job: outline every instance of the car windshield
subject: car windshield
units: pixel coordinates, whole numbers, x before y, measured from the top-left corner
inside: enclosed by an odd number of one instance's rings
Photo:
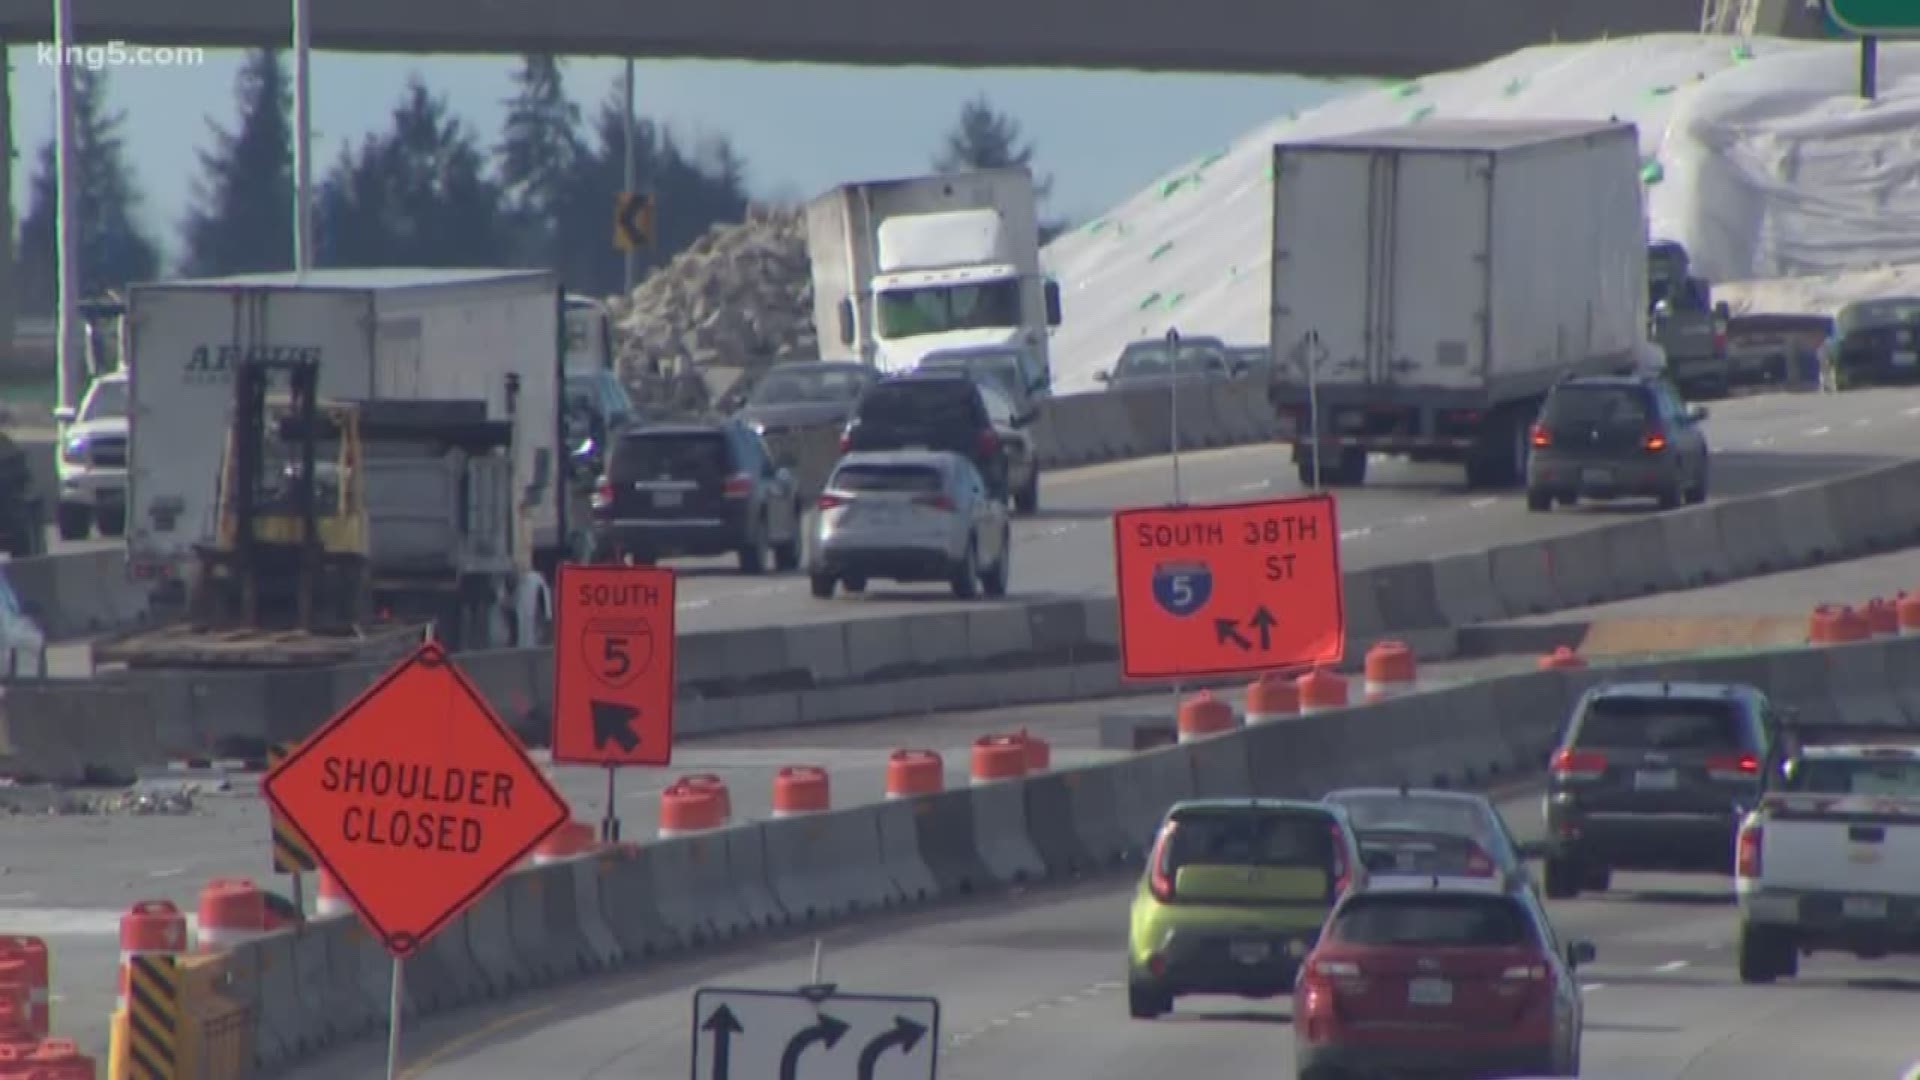
[[[1282,813],[1259,811],[1208,811],[1183,814],[1175,819],[1165,866],[1170,874],[1188,865],[1317,868],[1329,866],[1332,861],[1332,831],[1328,818],[1316,814]]]
[[[123,419],[127,417],[128,399],[128,384],[123,380],[117,380],[96,382],[87,396],[80,419],[84,422],[111,419]]]
[[[1020,322],[1020,291],[1018,280],[1004,279],[972,284],[889,289],[879,292],[875,299],[876,319],[880,338],[890,340],[958,330],[1017,326]]]
[[[1906,799],[1920,799],[1920,762],[1902,756],[1885,758],[1815,758],[1798,761],[1791,773],[1786,789],[1796,792]]]
[[[1453,876],[1468,876],[1475,872],[1474,859],[1486,860],[1487,856],[1478,843],[1466,836],[1435,831],[1419,831],[1407,829],[1369,829],[1362,827],[1357,830],[1357,838],[1366,867],[1376,873]],[[1481,872],[1487,872],[1483,862]]]
[[[841,367],[783,368],[769,372],[755,388],[749,398],[748,405],[831,404],[849,402],[858,397],[868,382],[863,372]]]
[[[1354,945],[1383,946],[1512,948],[1529,944],[1533,936],[1528,916],[1517,901],[1509,897],[1416,892],[1359,895],[1343,906],[1331,926],[1331,936],[1338,941]]]
[[[1346,809],[1355,828],[1361,830],[1395,826],[1416,827],[1424,830],[1484,841],[1490,831],[1484,814],[1475,807],[1453,800],[1381,793],[1377,795],[1346,795],[1333,800]]]
[[[974,402],[980,400],[979,393],[970,381],[952,378],[890,382],[874,387],[863,400],[858,410],[861,420],[893,425],[916,423],[947,424],[972,424],[974,417]]]
[[[1741,710],[1735,702],[1657,697],[1642,698],[1618,696],[1593,699],[1579,725],[1574,745],[1580,748],[1606,750],[1704,751],[1746,750]]]
[[[1179,374],[1224,373],[1227,369],[1224,349],[1219,345],[1206,342],[1182,342],[1175,360],[1168,346],[1164,341],[1133,342],[1125,348],[1114,369],[1115,379],[1163,376],[1174,373],[1176,367]]]
[[[831,490],[855,494],[867,493],[939,494],[945,489],[941,472],[931,465],[864,463],[843,464],[834,474],[828,486]]]
[[[717,432],[645,433],[627,436],[619,443],[613,462],[614,479],[626,481],[653,479],[709,480],[723,475],[729,470],[726,438]]]
[[[1572,425],[1610,429],[1619,428],[1642,429],[1650,424],[1652,416],[1652,402],[1650,396],[1639,387],[1605,386],[1563,386],[1550,395],[1543,420],[1547,426],[1556,428]]]

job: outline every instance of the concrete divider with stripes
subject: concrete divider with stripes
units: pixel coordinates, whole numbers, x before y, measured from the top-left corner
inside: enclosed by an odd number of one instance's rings
[[[1920,726],[1920,635],[1845,644],[1592,668],[1555,666],[1247,725],[1098,764],[992,777],[969,788],[898,795],[882,803],[708,827],[655,843],[606,845],[588,839],[552,851],[507,878],[410,961],[405,987],[408,1010],[423,1016],[759,935],[870,918],[882,912],[1121,872],[1137,865],[1168,805],[1189,797],[1316,797],[1333,787],[1355,784],[1473,785],[1518,777],[1542,769],[1560,723],[1583,692],[1602,681],[1695,680],[1750,683],[1810,715]],[[185,981],[179,1015],[209,1016],[205,993],[244,998],[247,1036],[263,1075],[384,1027],[387,960],[351,914],[334,914],[242,942],[210,959],[230,973],[213,991],[202,979]]]
[[[1781,570],[1920,542],[1920,459],[1778,491],[1665,513],[1621,517],[1566,536],[1351,572],[1346,576],[1348,635],[1355,654],[1370,640],[1530,615]],[[679,636],[677,729],[692,735],[884,717],[907,711],[979,709],[1071,699],[1118,692],[1116,608],[1112,597],[1022,600],[958,610]],[[188,756],[256,755],[272,744],[304,738],[381,674],[380,664],[278,672],[186,671],[127,673],[109,683],[23,682],[10,686],[9,708],[0,720],[0,774],[66,781],[133,774],[132,767]],[[532,745],[544,744],[552,683],[551,650],[502,650],[462,655],[462,666],[511,727]],[[129,688],[141,707],[129,710],[113,688]]]

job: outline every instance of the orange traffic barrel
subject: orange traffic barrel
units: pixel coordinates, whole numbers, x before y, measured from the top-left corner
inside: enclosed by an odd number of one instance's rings
[[[717,775],[708,773],[687,774],[677,782],[687,786],[712,791],[718,799],[722,812],[723,824],[732,821],[732,810],[729,788],[723,779]]]
[[[197,906],[197,948],[203,952],[222,951],[265,934],[269,930],[268,909],[265,895],[252,880],[243,878],[215,878],[202,887]]]
[[[317,914],[324,917],[347,913],[352,910],[351,901],[335,876],[323,866],[318,873],[318,884],[315,909]]]
[[[27,996],[26,1005],[29,1022],[28,1031],[40,1036],[46,1036],[50,1030],[50,971],[48,947],[42,938],[23,935],[0,936],[0,966],[12,961],[23,965]]]
[[[1178,742],[1185,743],[1221,734],[1235,729],[1239,723],[1230,705],[1216,698],[1208,691],[1202,691],[1181,701],[1177,714]]]
[[[543,865],[581,855],[593,850],[597,843],[598,835],[593,825],[575,820],[569,820],[542,840],[535,850],[532,860],[535,865]]]
[[[1572,648],[1563,645],[1557,647],[1551,652],[1540,657],[1537,664],[1538,670],[1574,670],[1586,668],[1586,664],[1582,657]]]
[[[1876,636],[1893,636],[1900,633],[1899,617],[1894,601],[1874,597],[1866,604],[1864,613],[1871,635]]]
[[[925,749],[900,749],[892,752],[888,759],[886,771],[886,797],[891,799],[938,793],[944,790],[944,760],[938,752]]]
[[[828,811],[831,805],[829,776],[824,769],[809,765],[784,766],[775,774],[772,784],[772,817],[779,818]]]
[[[144,900],[133,903],[120,919],[119,1008],[126,1008],[126,988],[128,964],[134,957],[146,955],[179,955],[187,949],[187,919],[177,906],[167,900]]]
[[[1344,707],[1350,703],[1348,681],[1338,673],[1325,669],[1315,669],[1299,677],[1296,684],[1303,714]]]
[[[1046,772],[1051,766],[1051,747],[1048,741],[1032,734],[1024,728],[1016,734],[1025,743],[1027,751],[1027,765],[1029,773]]]
[[[1405,643],[1397,641],[1381,641],[1368,650],[1364,662],[1364,693],[1368,700],[1377,700],[1410,691],[1416,685],[1417,665],[1413,652]]]
[[[1297,715],[1300,709],[1300,695],[1294,680],[1279,673],[1266,673],[1249,685],[1246,694],[1245,720],[1249,724],[1263,723]]]
[[[723,801],[723,789],[689,784],[682,778],[662,790],[660,797],[658,837],[665,840],[724,827],[728,822],[727,803]]]
[[[1920,594],[1910,594],[1903,592],[1896,598],[1895,605],[1899,627],[1903,634],[1920,633]]]
[[[971,780],[974,786],[1024,777],[1029,772],[1028,749],[1020,735],[1006,734],[991,734],[979,737],[972,746],[970,767]]]

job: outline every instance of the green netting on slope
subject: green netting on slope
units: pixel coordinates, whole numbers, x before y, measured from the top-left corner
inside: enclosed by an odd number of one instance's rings
[[[1660,183],[1664,178],[1664,167],[1657,158],[1650,158],[1643,162],[1640,177],[1643,183],[1650,186]]]
[[[1185,294],[1183,293],[1177,293],[1168,301],[1167,306],[1170,309],[1177,308],[1185,298]]]
[[[1165,241],[1158,246],[1148,255],[1148,262],[1156,261],[1173,249],[1174,245],[1173,241]]]
[[[1430,105],[1425,105],[1411,113],[1408,118],[1408,123],[1413,124],[1419,123],[1431,117],[1436,110],[1436,106]]]
[[[1154,291],[1140,301],[1135,310],[1142,311],[1151,310],[1160,306],[1163,300],[1162,293]]]
[[[1401,84],[1395,87],[1392,92],[1397,97],[1403,99],[1418,95],[1423,89],[1420,83],[1416,81]]]
[[[1671,95],[1677,89],[1674,85],[1668,84],[1651,87],[1646,92],[1647,97],[1661,97]]]
[[[1524,90],[1528,84],[1528,80],[1521,77],[1516,77],[1509,82],[1505,87],[1503,91],[1504,95],[1510,97],[1518,96]]]
[[[1746,42],[1741,42],[1734,45],[1730,51],[1731,58],[1737,63],[1753,60],[1755,55],[1750,44]]]

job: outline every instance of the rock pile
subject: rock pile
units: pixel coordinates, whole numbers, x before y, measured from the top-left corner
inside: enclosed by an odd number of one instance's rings
[[[802,214],[795,209],[755,207],[744,222],[714,227],[685,251],[646,278],[625,303],[616,298],[613,312],[620,335],[621,370],[635,384],[648,376],[698,369],[738,369],[750,374],[773,363],[818,358],[818,346],[813,326],[812,293]]]

